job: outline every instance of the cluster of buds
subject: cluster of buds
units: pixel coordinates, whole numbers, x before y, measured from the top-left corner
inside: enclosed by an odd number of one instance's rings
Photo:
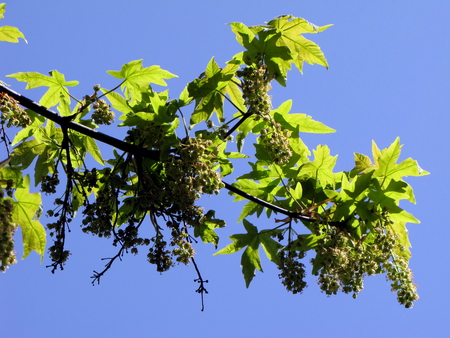
[[[0,104],[1,118],[0,123],[5,124],[6,122],[8,128],[12,126],[16,126],[19,127],[24,128],[30,125],[32,121],[28,115],[25,110],[20,107],[15,100],[5,93],[0,93]]]
[[[96,124],[102,124],[109,125],[113,122],[115,115],[113,111],[112,112],[111,107],[105,100],[101,99],[93,103],[94,113],[93,111],[92,118]]]
[[[283,250],[279,252],[279,257],[280,263],[277,268],[282,271],[281,272],[278,277],[282,280],[282,284],[286,287],[286,289],[294,294],[301,293],[307,285],[307,284],[304,280],[306,276],[305,269],[305,265],[299,261],[305,257],[305,253],[301,251],[297,251],[291,250],[285,251]]]
[[[263,145],[269,157],[275,164],[282,165],[288,162],[292,156],[292,152],[289,141],[290,131],[282,129],[281,125],[275,121],[270,113],[272,108],[271,99],[268,93],[271,89],[271,82],[273,78],[266,65],[260,60],[253,65],[247,66],[242,70],[237,72],[236,75],[242,78],[241,85],[245,104],[248,108],[248,113],[257,121],[262,119],[266,122],[266,126],[262,131],[258,142]]]
[[[5,191],[9,197],[12,195],[12,188],[13,184],[12,180],[8,180],[7,184],[6,189],[0,188],[0,271],[5,272],[8,267],[13,264],[17,262],[15,253],[14,248],[14,234],[17,227],[12,221],[11,214],[12,216],[13,208],[12,200],[5,196]]]

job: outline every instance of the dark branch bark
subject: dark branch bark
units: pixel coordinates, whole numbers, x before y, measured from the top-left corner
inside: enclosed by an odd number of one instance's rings
[[[155,160],[159,160],[160,156],[160,151],[156,150],[149,150],[123,141],[97,131],[75,122],[70,121],[70,118],[61,116],[54,112],[42,106],[28,98],[0,84],[0,92],[4,92],[13,98],[23,106],[53,121],[62,127],[76,131],[93,138],[99,141],[131,154],[141,156]],[[223,181],[226,189],[236,194],[265,207],[275,212],[283,214],[289,217],[299,219],[308,222],[314,222],[318,220],[304,216],[300,213],[292,212],[250,195],[239,189]],[[336,226],[343,226],[346,222],[329,222],[328,224]]]
[[[112,146],[123,151],[142,156],[155,160],[159,160],[160,152],[158,151],[145,149],[123,141],[97,131],[75,122],[70,121],[70,118],[62,116],[46,108],[26,97],[0,84],[0,92],[4,92],[13,98],[23,106],[53,121],[62,127],[76,131],[104,143]]]

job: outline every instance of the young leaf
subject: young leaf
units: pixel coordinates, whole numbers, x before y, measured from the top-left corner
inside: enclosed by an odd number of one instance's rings
[[[313,120],[311,116],[304,114],[300,113],[288,114],[292,106],[292,100],[288,100],[283,103],[276,109],[271,112],[273,114],[275,121],[279,122],[284,128],[290,130],[291,132],[295,132],[298,126],[300,132],[315,133],[332,133],[336,131],[320,122]]]
[[[230,24],[232,30],[236,35],[236,40],[247,50],[244,54],[243,58],[244,62],[250,64],[253,60],[256,55],[263,52],[263,47],[261,43],[255,36],[254,32],[248,27],[242,23],[235,22]]]
[[[255,243],[253,240],[247,247],[242,255],[241,260],[242,271],[244,275],[244,279],[246,283],[246,287],[248,288],[251,282],[255,275],[255,268],[262,272],[262,268],[259,255],[259,243]]]
[[[46,76],[42,74],[35,72],[17,73],[6,76],[8,77],[15,78],[19,81],[27,83],[26,89],[31,89],[43,86],[50,88],[46,92],[42,97],[39,102],[43,106],[49,108],[54,106],[58,104],[61,100],[61,95],[65,100],[70,101],[69,93],[65,86],[74,86],[78,85],[78,81],[66,81],[64,75],[55,70],[49,72],[50,76]]]
[[[266,255],[269,260],[278,265],[280,262],[279,258],[278,251],[282,246],[282,245],[271,237],[271,231],[266,231],[262,230],[259,234],[260,241]]]
[[[31,140],[25,141],[20,144],[14,148],[12,155],[11,164],[14,165],[22,165],[22,169],[26,169],[33,161],[35,157],[43,152],[46,147],[46,145],[39,141],[35,139]]]
[[[22,141],[23,141],[32,136],[36,133],[39,127],[44,123],[46,119],[42,116],[30,110],[26,110],[26,112],[33,122],[28,126],[22,129],[15,135],[14,139],[11,144],[13,146],[17,144]]]
[[[194,237],[200,237],[204,243],[213,243],[217,249],[219,237],[213,229],[221,228],[225,226],[225,222],[223,220],[215,219],[214,216],[215,213],[212,209],[205,214],[205,218],[202,223],[194,227]]]
[[[354,156],[355,166],[351,171],[351,176],[358,174],[364,171],[369,168],[373,168],[372,163],[369,157],[365,155],[357,153],[354,153]]]
[[[169,79],[177,76],[163,69],[156,65],[144,68],[142,66],[142,59],[140,60],[135,60],[123,65],[121,71],[107,71],[107,73],[119,79],[123,79],[121,86],[121,90],[124,91],[128,99],[132,99],[139,102],[142,98],[142,92],[149,92],[149,84],[152,83],[163,86],[167,85],[164,79]]]
[[[9,26],[4,26],[0,27],[0,41],[3,41],[15,43],[19,42],[19,38],[22,38],[27,44],[27,40],[26,40],[24,35],[18,28]]]
[[[288,47],[293,58],[294,63],[301,73],[304,61],[312,65],[314,64],[318,64],[328,68],[328,63],[323,53],[318,45],[302,36],[301,33],[318,33],[332,26],[330,25],[320,27],[316,26],[301,18],[296,18],[290,15],[284,15],[286,16],[281,16],[269,22],[268,26],[276,28],[276,32],[280,35],[278,44]]]
[[[382,177],[386,179],[394,179],[398,180],[405,176],[424,176],[430,173],[420,168],[417,162],[409,158],[396,165],[396,163],[400,155],[402,146],[398,143],[400,142],[398,136],[395,141],[387,148],[381,151],[378,148],[373,140],[373,150],[374,160],[377,166],[375,173],[375,176]]]
[[[22,238],[24,250],[22,259],[26,258],[32,250],[36,251],[40,256],[42,261],[45,252],[46,238],[46,233],[43,226],[35,217],[41,205],[41,197],[39,193],[29,193],[30,179],[28,175],[23,179],[23,187],[17,187],[15,194],[16,201],[13,201],[14,208],[12,214],[12,221],[22,228]]]
[[[395,251],[394,253],[399,256],[401,256],[407,259],[411,258],[411,254],[409,249],[411,246],[408,236],[408,231],[406,228],[406,223],[404,222],[395,222],[390,224],[391,229],[392,229],[397,236],[398,242],[401,246],[397,246]]]
[[[329,148],[325,145],[319,145],[316,150],[313,150],[314,156],[314,161],[303,164],[299,172],[300,175],[304,174],[308,174],[310,177],[315,178],[319,181],[322,187],[326,187],[327,183],[328,184],[334,185],[335,181],[335,175],[332,171],[336,163],[337,156],[331,156]]]
[[[198,78],[188,84],[189,95],[196,100],[196,108],[194,112],[191,116],[190,122],[191,128],[196,124],[208,120],[215,111],[219,120],[223,117],[224,96],[228,93],[233,103],[237,106],[243,106],[242,96],[239,100],[239,90],[234,82],[232,81],[235,73],[239,67],[238,63],[232,62],[228,63],[226,67],[222,69],[218,66],[213,57],[209,62],[204,73]]]
[[[273,262],[278,263],[278,257],[277,253],[281,245],[270,237],[270,232],[266,231],[258,232],[258,229],[250,222],[244,219],[243,223],[246,230],[247,230],[247,234],[238,234],[228,237],[234,241],[213,255],[224,254],[230,254],[239,251],[245,247],[247,247],[243,253],[241,259],[242,270],[247,288],[249,286],[255,274],[255,268],[262,272],[262,268],[259,253],[259,245],[262,245],[267,256]]]
[[[383,190],[379,182],[375,180],[373,184],[374,189],[369,192],[368,196],[374,203],[378,204],[386,209],[389,213],[390,218],[394,221],[399,222],[421,223],[416,219],[413,215],[407,212],[398,206],[398,201],[386,194],[385,190]]]
[[[133,111],[128,102],[123,96],[118,93],[114,92],[109,92],[105,89],[101,89],[102,93],[107,93],[106,95],[111,104],[113,108],[123,113],[124,114],[119,117],[119,120],[125,120],[128,113],[132,113]]]
[[[0,41],[4,41],[16,43],[19,42],[19,38],[22,38],[27,44],[27,41],[24,36],[22,32],[19,31],[16,27],[4,26],[0,28]],[[5,3],[1,3],[0,6],[0,19],[4,18],[4,16],[6,5]]]
[[[292,242],[291,247],[292,250],[301,251],[308,251],[312,249],[314,249],[319,246],[319,240],[323,238],[325,236],[324,234],[320,235],[310,234],[302,234],[304,235],[299,235],[297,239]]]
[[[89,152],[94,159],[99,163],[103,165],[105,164],[102,157],[99,147],[97,146],[96,141],[92,138],[87,136],[83,136],[85,137],[82,137],[84,148],[87,152]]]

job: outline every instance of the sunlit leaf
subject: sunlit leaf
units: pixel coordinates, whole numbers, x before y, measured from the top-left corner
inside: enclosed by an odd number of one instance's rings
[[[15,43],[19,42],[19,38],[22,38],[27,44],[27,40],[26,40],[24,35],[18,28],[9,26],[4,26],[0,27],[0,41],[3,41]]]
[[[27,257],[31,251],[35,251],[40,255],[42,260],[45,252],[46,238],[46,233],[44,227],[39,221],[34,219],[41,205],[41,197],[39,193],[29,193],[29,187],[30,181],[29,176],[26,176],[23,182],[23,187],[18,187],[14,195],[16,199],[13,203],[14,207],[12,215],[12,221],[22,228],[22,238],[24,249],[23,258]]]
[[[55,70],[49,72],[50,76],[47,76],[36,72],[18,73],[7,75],[7,77],[15,78],[19,81],[27,83],[26,89],[31,89],[43,86],[49,88],[39,101],[39,103],[45,107],[49,108],[54,106],[58,104],[61,100],[61,96],[70,101],[69,93],[66,87],[69,86],[76,86],[78,83],[78,81],[66,81],[64,75]]]
[[[272,113],[274,115],[275,121],[279,122],[284,128],[294,132],[298,127],[301,132],[314,133],[331,133],[336,131],[320,122],[313,120],[311,116],[304,114],[299,113],[289,114],[292,106],[292,100],[288,100],[280,105],[277,109],[273,110]]]
[[[307,174],[314,178],[318,180],[323,188],[328,184],[334,185],[335,181],[335,175],[332,171],[336,163],[337,156],[331,156],[329,148],[325,145],[319,145],[316,150],[313,150],[314,160],[310,162],[303,164],[300,170],[299,175]]]
[[[229,236],[234,241],[216,253],[214,255],[223,254],[229,254],[237,252],[246,247],[246,250],[242,253],[241,262],[242,270],[247,287],[249,286],[255,274],[255,270],[263,271],[262,268],[259,253],[259,245],[262,245],[267,256],[273,262],[278,263],[278,259],[277,252],[281,245],[270,237],[270,233],[266,231],[258,232],[258,229],[250,222],[244,219],[243,222],[244,226],[247,231],[247,234],[240,234]]]
[[[304,61],[310,64],[318,64],[328,68],[328,63],[323,53],[317,44],[303,37],[301,34],[306,33],[319,33],[332,26],[330,25],[320,27],[316,26],[301,18],[296,18],[290,15],[286,15],[277,18],[269,22],[268,25],[276,28],[284,45],[288,47],[294,60],[294,62],[299,71],[302,72],[302,65]]]
[[[142,60],[135,60],[123,65],[121,71],[107,71],[107,73],[119,79],[122,79],[121,89],[125,92],[128,99],[132,99],[135,101],[140,101],[142,97],[142,92],[146,92],[149,91],[149,84],[152,83],[163,86],[167,85],[164,80],[176,77],[177,76],[163,69],[156,65],[144,68],[142,67]]]

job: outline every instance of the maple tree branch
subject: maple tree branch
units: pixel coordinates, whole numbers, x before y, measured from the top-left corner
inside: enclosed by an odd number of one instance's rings
[[[71,116],[62,116],[46,108],[26,97],[0,84],[0,91],[5,93],[13,98],[23,106],[53,121],[58,124],[63,128],[74,130],[99,141],[131,154],[141,156],[155,160],[160,160],[160,150],[149,150],[121,140],[102,133],[78,123],[71,121]],[[277,206],[249,194],[223,181],[226,189],[250,201],[254,202],[278,213],[307,222],[316,222],[316,219],[307,217],[298,212],[293,212]],[[328,222],[329,225],[340,226],[345,226],[345,221],[341,222]],[[237,123],[242,123],[246,116]]]
[[[10,96],[23,106],[43,116],[65,128],[73,130],[97,140],[101,142],[112,146],[123,151],[142,156],[155,160],[159,160],[160,152],[156,150],[149,150],[126,142],[95,130],[78,123],[71,121],[72,116],[62,116],[46,108],[26,97],[0,84],[0,92],[3,92]]]

